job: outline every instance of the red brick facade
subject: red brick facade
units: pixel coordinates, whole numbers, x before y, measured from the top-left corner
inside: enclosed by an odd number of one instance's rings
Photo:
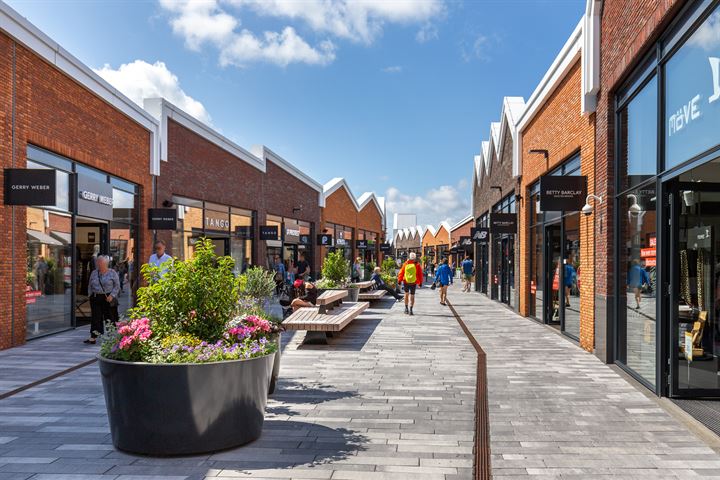
[[[3,168],[13,167],[22,168],[26,166],[26,149],[30,143],[140,185],[139,208],[141,225],[147,222],[145,213],[151,202],[151,186],[150,165],[152,133],[13,39],[0,32],[0,103],[4,106],[0,111],[0,156]],[[24,291],[27,260],[26,207],[12,207],[3,205],[0,209],[0,222],[3,226],[0,238],[0,349],[24,343],[26,317]],[[146,229],[142,229],[138,254],[141,258],[148,255],[149,235]]]

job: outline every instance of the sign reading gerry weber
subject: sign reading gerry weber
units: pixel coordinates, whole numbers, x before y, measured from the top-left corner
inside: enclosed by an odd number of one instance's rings
[[[540,178],[540,211],[578,211],[582,209],[587,195],[587,176],[563,176],[545,175]]]
[[[5,205],[52,206],[56,205],[56,175],[54,170],[46,169],[4,169],[4,201]]]
[[[512,234],[517,232],[517,215],[513,213],[490,213],[490,232],[494,234]]]
[[[176,230],[177,214],[177,210],[173,208],[150,208],[148,211],[148,221],[149,225],[148,228],[152,230]]]
[[[78,174],[77,178],[78,198],[78,203],[77,207],[79,215],[106,220],[113,220],[113,192],[112,187],[109,183],[100,181],[86,175]]]

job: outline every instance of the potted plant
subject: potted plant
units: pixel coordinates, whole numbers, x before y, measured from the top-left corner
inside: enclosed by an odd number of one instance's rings
[[[337,250],[328,254],[324,260],[321,272],[322,276],[326,283],[323,285],[326,289],[344,289],[348,290],[348,296],[352,297],[352,294],[347,275],[350,270],[350,264],[345,258],[342,251]],[[328,286],[333,286],[333,288],[328,288]],[[354,301],[350,297],[349,301]],[[354,300],[357,301],[357,295]]]
[[[347,284],[345,289],[347,290],[348,294],[348,301],[353,302],[357,302],[359,298],[359,288],[356,284],[352,283],[348,283],[350,284]]]
[[[130,320],[119,322],[116,328],[110,324],[102,338],[99,363],[113,443],[119,449],[143,454],[160,455],[196,454],[230,448],[252,441],[260,437],[277,344],[272,340],[277,334],[277,326],[241,305],[241,280],[233,275],[233,258],[216,256],[210,239],[199,239],[194,257],[186,262],[175,259],[165,272],[154,266],[144,265],[141,271],[148,285],[138,290],[137,306],[130,311]]]

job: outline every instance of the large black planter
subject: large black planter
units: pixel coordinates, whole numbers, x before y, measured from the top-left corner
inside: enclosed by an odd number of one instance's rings
[[[271,376],[270,384],[268,392],[270,395],[274,393],[279,375],[280,366],[281,358],[281,334],[277,334],[276,338],[274,340],[277,345],[277,350],[274,355],[275,355],[273,365]]]
[[[118,449],[149,455],[179,455],[211,452],[238,446],[257,439],[261,434],[269,386],[275,357],[275,353],[253,359],[199,364],[157,364],[122,362],[98,357],[113,443]]]

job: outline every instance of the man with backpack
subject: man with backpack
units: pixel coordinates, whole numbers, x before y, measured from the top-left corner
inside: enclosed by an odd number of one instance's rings
[[[405,314],[413,315],[413,309],[416,289],[418,285],[422,285],[423,281],[423,276],[422,267],[419,262],[416,261],[416,254],[411,252],[407,261],[402,266],[398,275],[398,282],[404,286]]]

